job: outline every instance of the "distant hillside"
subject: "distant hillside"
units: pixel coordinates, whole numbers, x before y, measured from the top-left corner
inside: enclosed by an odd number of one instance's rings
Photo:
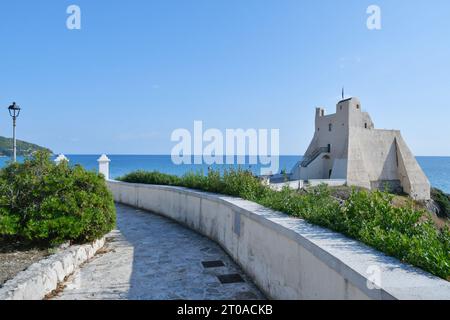
[[[34,144],[19,140],[17,140],[17,155],[20,156],[26,156],[31,154],[36,151],[41,150],[47,150],[52,153],[53,152],[49,149]],[[3,137],[0,136],[0,156],[12,156],[13,151],[12,148],[12,139]]]

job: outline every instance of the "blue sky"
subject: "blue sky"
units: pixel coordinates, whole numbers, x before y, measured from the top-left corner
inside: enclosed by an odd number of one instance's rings
[[[18,123],[18,137],[50,147],[56,152],[85,153],[169,154],[174,144],[169,138],[173,130],[179,128],[192,129],[194,120],[203,120],[205,128],[279,128],[282,154],[303,154],[313,134],[314,108],[320,105],[332,113],[344,84],[348,95],[358,96],[378,128],[400,129],[414,153],[418,155],[450,155],[450,2],[446,0],[421,1],[337,0],[302,1],[298,0],[115,0],[30,1],[17,0],[0,3],[0,108],[0,135],[10,136],[11,124],[6,108],[14,100],[24,108]],[[366,8],[372,4],[381,6],[382,30],[372,32],[366,28]],[[66,29],[66,8],[73,3],[80,6],[82,14],[82,30]]]

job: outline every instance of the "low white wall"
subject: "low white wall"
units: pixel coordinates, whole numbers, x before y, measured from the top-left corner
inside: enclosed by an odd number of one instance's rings
[[[8,280],[0,289],[0,300],[41,300],[53,291],[57,289],[59,284],[65,281],[66,277],[70,275],[79,267],[90,259],[94,257],[98,250],[104,246],[105,242],[105,237],[91,243],[82,245],[75,245],[61,251],[33,264],[25,270],[16,275],[13,279]]]
[[[152,211],[177,221],[189,227],[219,243],[269,297],[276,299],[450,299],[450,283],[391,258],[360,243],[333,232],[307,223],[300,219],[295,219],[245,200],[175,187],[132,184],[108,180],[108,184],[117,202]]]
[[[309,186],[318,186],[322,184],[325,184],[329,186],[342,186],[346,185],[347,181],[343,179],[309,179],[308,182]]]
[[[270,188],[277,191],[281,191],[283,188],[288,187],[291,189],[296,190],[303,188],[304,184],[304,181],[302,180],[297,180],[293,181],[289,181],[280,183],[272,183],[270,184]]]

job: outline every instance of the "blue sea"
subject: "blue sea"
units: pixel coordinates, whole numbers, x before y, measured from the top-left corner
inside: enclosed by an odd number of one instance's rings
[[[208,165],[177,165],[173,164],[170,155],[107,155],[111,159],[110,168],[110,172],[111,178],[116,178],[128,173],[139,169],[141,170],[158,171],[170,174],[181,175],[189,171],[206,173],[208,169]],[[450,157],[416,157],[419,163],[431,182],[432,186],[440,189],[450,194]],[[89,170],[98,170],[98,165],[97,160],[100,155],[66,155],[69,160],[71,165],[79,164]],[[280,156],[279,161],[279,166],[280,170],[286,169],[289,172],[293,167],[302,157],[300,156]],[[242,168],[249,169],[256,174],[260,174],[261,164],[255,165],[241,165]],[[232,167],[239,167],[236,165],[213,165],[212,168],[221,170]],[[4,157],[0,159],[0,167],[2,167],[11,159]],[[17,160],[21,161],[22,157]]]

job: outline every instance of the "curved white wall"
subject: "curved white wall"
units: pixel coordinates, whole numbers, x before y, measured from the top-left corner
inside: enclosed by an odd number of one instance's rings
[[[132,184],[108,180],[108,184],[117,202],[152,211],[175,220],[214,240],[222,246],[268,296],[274,299],[450,299],[450,283],[384,255],[360,243],[328,230],[307,223],[300,219],[295,219],[245,200],[175,187]],[[369,279],[376,282],[380,288],[374,288]]]

